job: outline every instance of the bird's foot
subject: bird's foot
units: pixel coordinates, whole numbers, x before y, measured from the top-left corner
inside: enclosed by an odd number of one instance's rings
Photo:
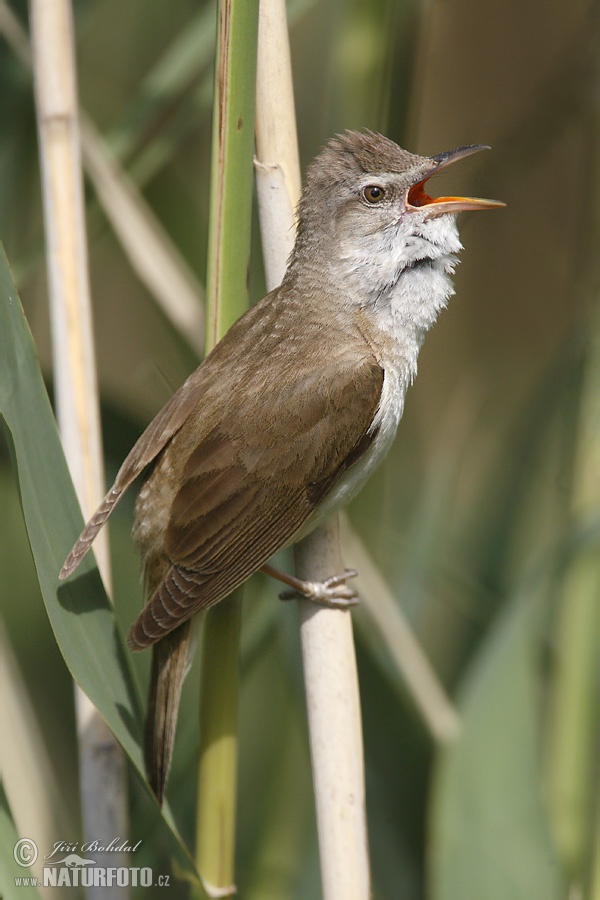
[[[279,596],[281,600],[306,599],[317,604],[333,608],[345,608],[360,602],[357,592],[346,584],[347,580],[357,576],[358,572],[353,569],[346,569],[343,573],[332,576],[322,581],[306,581],[283,573],[265,564],[262,571],[282,581],[289,586],[290,590],[283,591]]]
[[[359,602],[359,597],[356,591],[345,583],[347,579],[358,576],[358,571],[348,569],[343,573],[332,576],[320,582],[306,581],[298,579],[298,586],[279,594],[280,600],[307,599],[316,604],[332,608],[344,609]]]

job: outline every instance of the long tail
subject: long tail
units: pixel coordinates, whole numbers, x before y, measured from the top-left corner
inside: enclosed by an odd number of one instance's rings
[[[149,781],[161,805],[163,800],[172,759],[178,712],[183,682],[188,670],[192,650],[195,643],[196,631],[188,621],[167,635],[152,647],[152,661],[145,732],[145,762]]]

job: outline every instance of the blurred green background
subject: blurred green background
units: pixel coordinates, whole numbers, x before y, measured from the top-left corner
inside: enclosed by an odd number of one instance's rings
[[[395,446],[382,468],[350,509],[350,515],[464,717],[462,737],[450,750],[434,747],[391,663],[356,629],[366,751],[368,811],[375,897],[384,899],[429,897],[460,900],[600,897],[598,762],[599,728],[598,599],[598,252],[600,195],[598,149],[598,3],[510,0],[498,5],[466,0],[293,0],[289,10],[300,149],[304,168],[326,138],[345,128],[368,127],[381,131],[416,153],[431,154],[473,142],[494,148],[447,172],[439,192],[493,197],[507,202],[507,210],[459,220],[464,247],[455,297],[426,342]],[[205,277],[214,13],[212,6],[188,0],[74,0],[80,102],[128,171],[201,283]],[[296,621],[293,611],[276,603],[274,586],[257,581],[245,602],[239,798],[238,886],[241,898],[311,900],[319,896],[317,855]],[[197,356],[144,289],[88,187],[89,250],[108,480],[142,429],[197,363]],[[79,832],[72,686],[47,622],[23,526],[7,445],[0,442],[0,501],[4,522],[0,544],[0,598],[8,635],[50,755],[72,834],[57,837],[74,840]],[[35,118],[30,73],[0,37],[0,230],[51,391],[50,345]],[[170,795],[184,834],[191,841],[197,682],[193,673],[187,684]],[[115,514],[111,540],[118,615],[128,625],[142,601],[130,536],[133,496]],[[168,865],[166,840],[134,781],[131,829],[157,872]],[[262,295],[263,279],[257,228],[250,284],[254,300]],[[27,3],[11,2],[8,6],[26,25]],[[197,42],[189,64],[184,52],[191,35]],[[135,657],[141,683],[148,660]]]

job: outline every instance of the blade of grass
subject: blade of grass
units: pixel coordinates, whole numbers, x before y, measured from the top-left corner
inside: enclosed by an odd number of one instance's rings
[[[59,583],[58,572],[83,523],[39,366],[32,337],[27,324],[3,249],[0,244],[0,414],[6,423],[13,450],[24,518],[45,606],[57,643],[73,678],[88,696],[123,748],[141,781],[146,785],[142,746],[142,706],[123,638],[93,559],[85,559],[73,580]],[[180,864],[194,878],[195,870],[174,823],[170,810],[166,806],[161,817],[174,836]]]
[[[214,107],[207,289],[206,349],[210,350],[248,306],[247,277],[250,253],[252,198],[252,163],[254,124],[258,0],[220,0]],[[196,848],[197,866],[207,890],[212,896],[222,896],[234,890],[235,805],[237,776],[237,718],[239,679],[239,647],[241,620],[241,590],[207,613],[204,624],[200,718],[201,723]]]

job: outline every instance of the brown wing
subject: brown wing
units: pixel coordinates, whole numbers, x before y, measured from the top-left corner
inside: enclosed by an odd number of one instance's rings
[[[127,489],[148,464],[152,462],[181,427],[198,403],[198,397],[202,390],[202,378],[204,371],[202,365],[194,372],[170,399],[145,430],[127,456],[117,474],[115,481],[100,505],[83,530],[66,560],[59,574],[61,580],[67,578],[77,567],[89,549],[98,533]]]
[[[267,295],[235,323],[223,340],[175,393],[144,431],[124,461],[110,490],[85,527],[59,573],[60,580],[67,578],[77,567],[124,493],[138,476],[163,450],[201,403],[205,391],[217,380],[223,377],[222,373],[240,353],[244,353],[244,337],[250,348],[255,340],[253,326],[259,321],[276,314],[274,301],[277,291]]]
[[[341,370],[336,359],[334,380],[323,375],[323,365],[313,367],[313,376],[305,377],[284,403],[273,404],[272,393],[266,392],[258,413],[262,426],[254,443],[243,421],[244,409],[228,408],[226,418],[208,434],[190,456],[184,471],[184,479],[172,506],[165,549],[172,565],[130,631],[130,644],[137,650],[154,643],[197,612],[223,599],[289,541],[346,471],[366,450],[376,434],[371,428],[380,399],[384,373],[373,357],[366,357],[353,369]]]

